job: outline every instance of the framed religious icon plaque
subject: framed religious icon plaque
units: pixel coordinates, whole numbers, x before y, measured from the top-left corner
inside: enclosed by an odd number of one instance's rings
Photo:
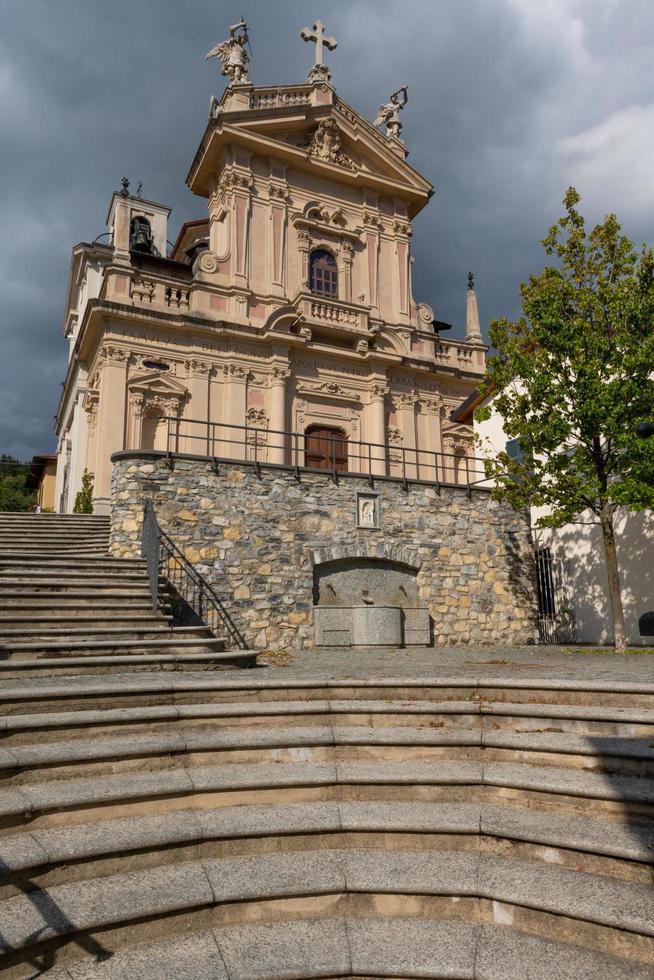
[[[379,495],[375,493],[363,492],[357,492],[356,503],[356,524],[358,528],[367,529],[380,529],[380,522]]]

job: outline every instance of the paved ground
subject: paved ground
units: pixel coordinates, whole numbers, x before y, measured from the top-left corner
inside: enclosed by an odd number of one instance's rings
[[[484,678],[517,677],[536,679],[586,680],[654,684],[654,647],[644,648],[642,653],[618,656],[607,650],[589,649],[588,653],[573,652],[572,648],[539,646],[519,648],[498,647],[494,648],[483,647],[390,649],[324,649],[299,653],[261,654],[259,667],[252,671],[225,672],[222,676],[255,681],[266,678],[317,680],[357,678],[434,677]],[[36,687],[90,685],[101,689],[109,681],[128,680],[136,684],[162,679],[162,672],[118,670],[111,674],[13,678],[2,682],[3,691],[15,688]],[[207,679],[207,671],[184,671],[184,679]]]
[[[298,653],[261,656],[260,661],[268,661],[272,669],[283,669],[285,674],[296,676],[346,677],[423,675],[430,676],[491,674],[495,677],[505,675],[581,679],[637,681],[654,683],[654,647],[643,648],[643,653],[616,656],[608,650],[590,649],[588,653],[571,652],[580,648],[542,646],[507,648],[483,647],[345,650],[327,649]]]

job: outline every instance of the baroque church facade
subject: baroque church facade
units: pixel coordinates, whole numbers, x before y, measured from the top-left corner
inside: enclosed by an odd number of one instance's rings
[[[244,25],[232,27],[229,40],[216,48],[229,82],[220,101],[212,98],[208,123],[186,179],[189,189],[207,200],[207,218],[184,223],[171,250],[167,247],[169,208],[131,194],[126,180],[110,200],[107,243],[79,244],[73,251],[64,328],[71,354],[56,419],[58,442],[56,509],[71,512],[85,469],[93,475],[95,513],[109,512],[113,453],[125,450],[168,452],[457,484],[475,481],[471,426],[451,421],[451,412],[473,391],[484,373],[485,355],[473,286],[468,287],[465,341],[446,340],[429,304],[414,300],[411,282],[411,225],[434,193],[430,182],[409,165],[399,123],[407,89],[394,94],[375,120],[385,133],[337,95],[322,55],[330,40],[319,21],[304,39],[316,44],[316,62],[305,84],[258,87],[249,82]]]

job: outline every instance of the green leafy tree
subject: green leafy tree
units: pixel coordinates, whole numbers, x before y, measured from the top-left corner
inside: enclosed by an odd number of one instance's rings
[[[514,459],[505,452],[486,462],[487,475],[496,481],[496,495],[506,497],[515,507],[544,506],[548,511],[535,522],[538,527],[560,527],[571,522],[599,524],[602,531],[616,650],[625,648],[624,620],[615,539],[615,514],[620,506],[636,511],[654,505],[654,439],[640,441],[635,434],[636,424],[654,418],[654,259],[651,248],[643,246],[639,253],[622,233],[615,215],[609,215],[589,233],[578,207],[580,196],[570,187],[564,199],[566,213],[542,241],[547,254],[559,260],[521,285],[522,315],[515,323],[503,318],[492,323],[489,336],[497,353],[490,357],[484,391],[497,390],[493,405],[504,419],[505,432],[523,448],[523,459]],[[479,421],[491,416],[489,404],[477,411]]]
[[[31,510],[36,501],[36,494],[24,486],[30,464],[21,463],[9,455],[3,453],[0,457],[0,511],[18,512]]]
[[[81,484],[81,488],[76,495],[73,509],[73,513],[88,514],[93,514],[93,474],[91,474],[85,469],[82,476]]]

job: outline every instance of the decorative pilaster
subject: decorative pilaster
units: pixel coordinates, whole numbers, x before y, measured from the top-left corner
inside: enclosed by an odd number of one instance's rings
[[[270,462],[282,464],[286,462],[287,450],[286,442],[287,436],[280,434],[288,431],[287,409],[287,380],[291,374],[289,368],[283,365],[273,365],[270,376],[270,430]]]
[[[395,219],[393,227],[396,237],[395,242],[396,264],[396,284],[397,312],[400,319],[408,319],[409,315],[410,281],[409,267],[410,255],[409,239],[412,234],[411,224],[407,221]]]
[[[385,399],[389,391],[388,385],[384,383],[374,383],[370,390],[370,398],[368,410],[369,441],[374,444],[371,450],[371,469],[374,475],[386,475],[386,422]]]
[[[341,265],[342,299],[346,302],[352,302],[352,270],[354,247],[352,243],[348,241],[343,241],[340,247]]]
[[[419,399],[415,392],[396,394],[394,400],[398,411],[399,427],[402,433],[403,441],[403,446],[405,450],[403,465],[407,478],[417,478],[418,470],[416,430],[416,408]]]
[[[123,449],[125,442],[125,397],[129,352],[121,348],[105,345],[102,350],[104,361],[100,385],[98,409],[98,427],[95,458],[93,499],[95,512],[108,513],[111,489],[111,455]]]
[[[289,196],[289,190],[287,182],[271,178],[269,185],[270,214],[268,247],[269,267],[268,279],[271,285],[271,291],[272,295],[283,297],[286,293],[286,234],[288,215],[287,203]]]
[[[432,397],[420,396],[419,412],[416,419],[417,427],[417,437],[419,449],[419,468],[418,475],[420,479],[437,481],[441,478],[439,465],[440,461],[438,454],[442,451],[441,432],[441,418],[443,407],[442,397],[438,396]]]
[[[202,360],[190,359],[185,364],[191,397],[190,401],[189,418],[209,423],[211,417],[210,408],[210,376],[212,368],[211,364]],[[187,438],[184,442],[184,451],[191,453],[213,455],[211,448],[211,428],[207,424],[206,431],[206,439],[197,437],[205,435],[198,426],[193,427],[194,431],[190,434],[193,438]]]
[[[368,301],[374,313],[379,313],[379,265],[380,231],[383,226],[382,219],[377,211],[372,211],[365,209],[363,217],[365,227],[367,287]]]
[[[226,383],[225,387],[226,397],[226,420],[229,426],[244,426],[246,422],[248,369],[240,364],[231,364],[223,368]],[[224,435],[225,443],[223,455],[232,458],[241,459],[245,457],[244,440],[244,428],[227,428]]]
[[[297,234],[298,252],[300,260],[300,287],[303,292],[309,289],[309,256],[311,245],[311,236],[308,231],[298,230]]]

